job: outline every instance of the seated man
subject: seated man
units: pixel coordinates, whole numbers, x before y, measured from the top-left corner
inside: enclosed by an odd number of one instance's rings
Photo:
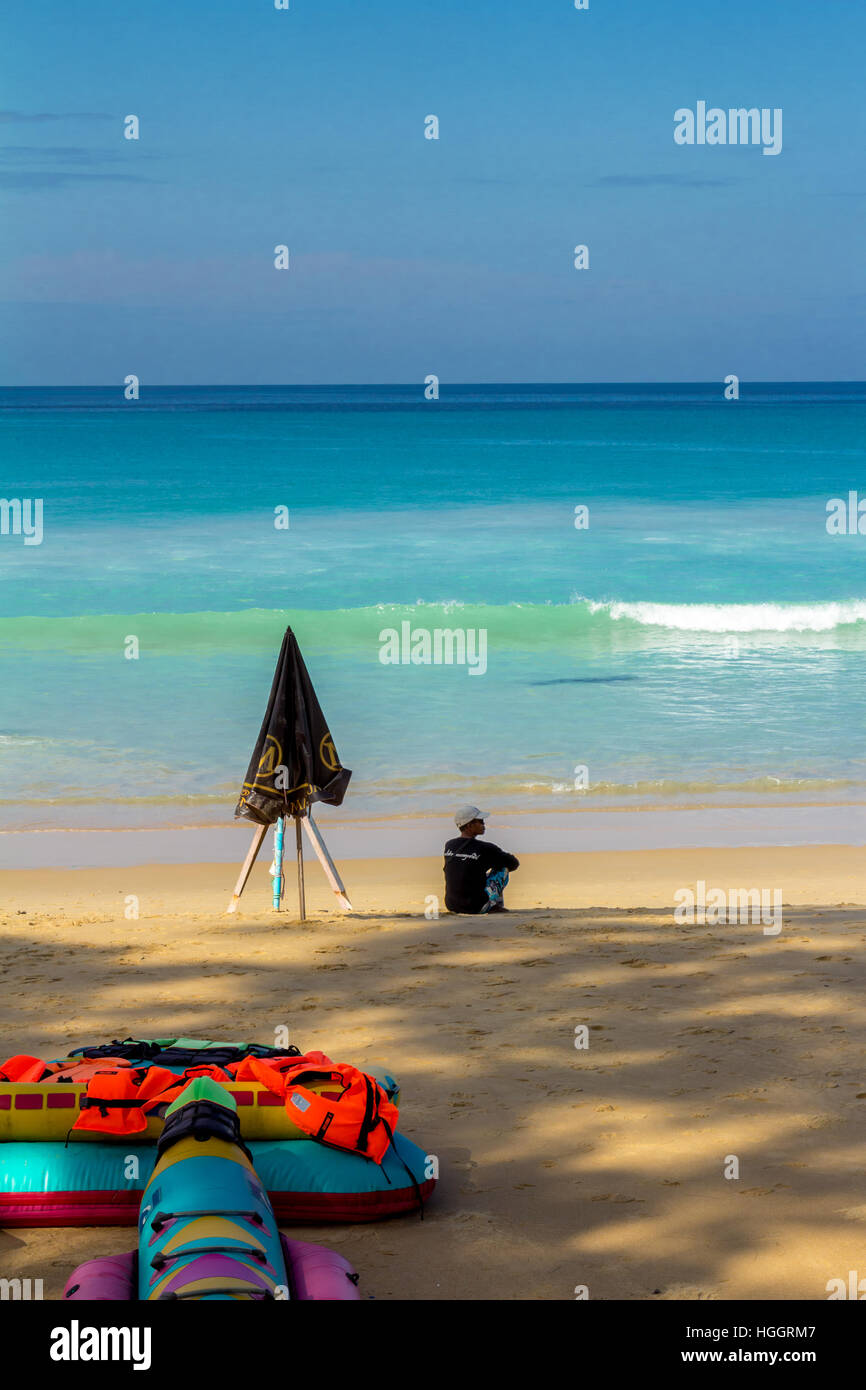
[[[454,818],[461,835],[446,842],[444,854],[445,904],[449,912],[473,914],[506,911],[503,900],[503,892],[511,871],[519,868],[519,860],[494,845],[482,843],[477,838],[485,833],[485,814],[475,806],[467,805],[458,809]]]

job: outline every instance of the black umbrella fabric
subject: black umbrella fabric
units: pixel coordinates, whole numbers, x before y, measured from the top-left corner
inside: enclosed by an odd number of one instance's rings
[[[351,774],[341,764],[292,628],[286,629],[272,685],[267,709],[234,815],[262,825],[272,824],[281,816],[303,816],[312,802],[341,805]]]

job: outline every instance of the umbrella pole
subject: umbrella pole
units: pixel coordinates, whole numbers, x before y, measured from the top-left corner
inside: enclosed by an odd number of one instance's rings
[[[306,920],[305,903],[305,893],[301,817],[295,816],[298,881],[299,913],[301,922]]]
[[[284,817],[279,817],[275,823],[274,844],[273,887],[273,911],[279,911],[284,882],[283,876],[284,824]]]

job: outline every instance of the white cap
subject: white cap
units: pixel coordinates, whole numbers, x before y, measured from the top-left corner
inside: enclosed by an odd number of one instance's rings
[[[477,807],[473,805],[464,805],[458,808],[454,816],[455,823],[459,829],[475,820],[486,821],[488,813],[483,812]]]

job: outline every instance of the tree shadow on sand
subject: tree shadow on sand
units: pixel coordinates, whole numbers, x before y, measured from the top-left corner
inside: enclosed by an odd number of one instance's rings
[[[275,1027],[288,1024],[295,1044],[363,1065],[385,1062],[403,1083],[401,1129],[439,1160],[441,1181],[422,1224],[413,1217],[369,1227],[314,1228],[308,1238],[332,1244],[354,1260],[375,1297],[568,1299],[584,1284],[591,1298],[826,1298],[826,1281],[861,1265],[866,1204],[861,1188],[866,1020],[862,1006],[864,909],[789,908],[779,937],[764,936],[759,925],[681,926],[668,910],[546,909],[475,918],[366,914],[296,923],[265,917],[143,921],[112,944],[74,935],[74,944],[38,925],[0,937],[5,1003],[0,1052],[60,1056],[67,1047],[131,1036],[191,1035],[271,1041]],[[49,1275],[54,1297],[76,1262],[131,1247],[134,1232],[0,1232],[0,1251],[19,1277]]]

